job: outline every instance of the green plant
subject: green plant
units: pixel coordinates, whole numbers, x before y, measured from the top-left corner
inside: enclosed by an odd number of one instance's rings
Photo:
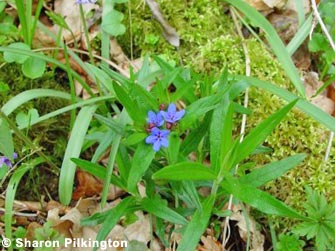
[[[335,202],[330,203],[328,204],[325,197],[323,195],[309,187],[305,187],[307,200],[303,205],[306,211],[307,217],[303,222],[296,226],[293,230],[294,233],[299,235],[304,236],[308,239],[315,239],[315,244],[318,251],[332,250],[334,246],[335,242]]]
[[[299,238],[297,235],[281,234],[279,235],[279,239],[276,246],[276,249],[273,250],[280,251],[302,251],[305,244],[305,242],[301,240],[299,240]]]
[[[39,17],[41,11],[43,6],[43,0],[39,0],[34,14],[33,11],[33,2],[34,1],[30,0],[25,1],[15,0],[15,5],[16,5],[19,18],[21,26],[21,31],[25,44],[27,44],[30,48],[32,45],[33,39],[36,27]]]
[[[318,54],[318,58],[316,59],[319,71],[321,72],[320,79],[324,79],[326,80],[331,79],[331,81],[327,81],[328,85],[333,81],[335,74],[335,68],[334,64],[335,58],[335,53],[333,49],[330,45],[326,37],[319,26],[313,33],[312,38],[308,43],[308,47],[310,51]],[[333,40],[335,40],[335,28],[333,24],[333,18],[335,14],[335,3],[330,0],[325,0],[320,2],[318,9],[326,27]]]
[[[8,63],[12,63],[14,62],[22,65],[22,71],[24,75],[32,79],[40,77],[44,74],[46,67],[46,62],[43,60],[36,57],[33,57],[17,53],[5,52],[4,55],[4,60]],[[27,44],[19,42],[17,43],[13,43],[8,46],[8,48],[19,49],[30,51],[30,47]]]
[[[298,101],[294,101],[270,116],[251,131],[240,144],[239,137],[234,138],[232,132],[234,123],[233,116],[236,112],[249,113],[233,100],[249,85],[244,81],[228,80],[225,73],[217,82],[204,81],[204,86],[199,89],[198,82],[200,77],[185,69],[172,67],[157,56],[155,60],[161,69],[154,68],[146,59],[141,71],[127,79],[107,69],[108,74],[118,82],[111,85],[109,89],[113,89],[117,99],[123,106],[122,110],[106,116],[97,115],[98,120],[110,128],[105,134],[113,134],[104,148],[111,144],[112,149],[106,170],[98,164],[84,160],[72,159],[74,163],[90,173],[106,180],[105,187],[111,183],[127,191],[130,195],[114,208],[106,212],[96,214],[82,221],[84,225],[103,224],[97,238],[102,241],[122,216],[140,209],[152,214],[166,226],[170,223],[182,226],[183,237],[177,250],[194,250],[212,215],[213,210],[219,210],[231,193],[237,199],[248,204],[265,213],[301,219],[305,219],[299,213],[273,197],[257,188],[269,181],[280,176],[303,160],[305,155],[297,155],[270,164],[237,177],[233,175],[235,166],[252,154]],[[180,100],[185,104],[185,117],[181,111],[176,112],[170,104],[168,113],[158,111],[165,108],[159,105],[176,103]],[[155,126],[162,127],[163,116],[166,124],[164,128],[171,131],[168,137],[166,133],[158,138]],[[203,186],[211,188],[211,193],[206,197],[202,197],[196,189]],[[156,76],[161,76],[150,92],[146,91],[146,87]],[[137,189],[138,182],[146,187],[146,197],[142,197]],[[210,158],[210,167],[205,167],[203,160]],[[192,152],[196,154],[196,160],[192,161],[188,156]],[[116,161],[118,168],[118,175],[112,173]],[[172,82],[175,89],[172,93],[167,90]],[[168,139],[168,146],[163,142]],[[206,181],[204,186],[200,181]],[[116,119],[110,120],[111,115]]]
[[[65,237],[55,230],[54,231],[52,222],[48,221],[46,222],[45,222],[41,228],[36,228],[34,232],[34,240],[39,242],[40,243],[44,243],[47,241],[54,241],[60,244],[58,245],[60,246],[64,245]],[[34,248],[35,251],[50,251],[54,250],[54,247],[46,246],[41,245],[41,246]]]

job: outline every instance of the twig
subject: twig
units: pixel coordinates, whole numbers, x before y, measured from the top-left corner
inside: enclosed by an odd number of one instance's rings
[[[241,37],[242,41],[242,45],[245,57],[245,66],[246,76],[250,76],[251,71],[250,62],[250,58],[246,44],[238,21],[236,15],[236,11],[234,8],[230,7],[230,12],[232,16],[233,20],[239,36]],[[230,218],[228,215],[225,219],[225,222],[223,230],[222,249],[224,251],[225,249],[225,245],[226,245],[229,238],[228,237],[230,234],[229,220]],[[240,134],[241,135],[240,140],[240,142],[242,142],[244,138],[245,130],[246,126],[247,116],[246,114],[243,114],[242,118]],[[248,107],[249,95],[249,88],[247,88],[245,92],[244,103],[244,107],[246,108]],[[230,195],[228,205],[228,210],[231,210],[232,208],[233,195]],[[237,172],[238,166],[237,164],[235,168],[235,173]]]
[[[329,43],[335,53],[335,44],[324,23],[318,11],[317,6],[315,0],[311,0],[312,7],[314,16],[315,16],[321,27],[321,28],[329,42]],[[334,136],[334,132],[332,131],[331,131],[329,136],[328,145],[326,151],[324,160],[327,161],[329,157],[331,149]]]

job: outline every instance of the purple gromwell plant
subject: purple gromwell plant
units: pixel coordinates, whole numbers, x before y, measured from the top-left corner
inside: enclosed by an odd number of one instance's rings
[[[0,156],[0,168],[4,166],[2,165],[6,165],[9,167],[7,168],[12,168],[12,163],[10,159],[8,157],[4,156]],[[12,158],[15,159],[18,157],[17,153],[15,152],[14,151]]]

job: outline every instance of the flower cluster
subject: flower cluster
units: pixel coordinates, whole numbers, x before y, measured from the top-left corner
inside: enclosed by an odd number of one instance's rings
[[[185,109],[177,111],[175,104],[170,104],[166,112],[162,110],[157,113],[150,111],[148,112],[148,116],[147,120],[148,124],[148,130],[151,134],[146,138],[146,144],[152,144],[155,152],[159,151],[161,146],[166,147],[168,146],[168,136],[173,126],[183,117],[185,113]],[[164,123],[166,128],[164,130]]]
[[[12,163],[10,159],[8,157],[4,156],[0,156],[0,169],[3,165],[7,165],[9,167],[7,168],[12,168]],[[12,158],[15,159],[18,157],[17,153],[14,152]]]

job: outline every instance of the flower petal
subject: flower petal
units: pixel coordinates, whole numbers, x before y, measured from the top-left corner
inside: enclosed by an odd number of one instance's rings
[[[175,113],[176,112],[176,108],[175,104],[171,103],[168,107],[168,113]]]
[[[153,136],[157,136],[160,132],[160,131],[157,127],[153,127],[151,130],[151,135]]]
[[[157,137],[155,136],[149,135],[151,136],[146,137],[145,143],[146,142],[148,144],[152,144],[156,142],[157,141]]]
[[[5,158],[4,163],[5,164],[10,168],[12,168],[12,164],[10,160],[7,158]]]
[[[184,115],[185,114],[185,110],[183,110],[185,109],[181,110],[177,112],[176,112],[175,116],[174,120],[175,118],[175,121],[177,121],[181,119]]]
[[[12,158],[13,156],[13,160],[14,159],[18,158],[18,154],[15,152],[14,151]]]
[[[167,147],[168,147],[168,143],[169,143],[167,138],[162,138],[160,143],[161,143],[162,146]]]
[[[171,132],[168,130],[161,130],[161,136],[166,138],[169,134]]]
[[[154,123],[154,122],[156,119],[156,115],[153,111],[149,111],[148,114],[148,123]]]
[[[153,147],[154,151],[157,152],[159,151],[161,146],[161,142],[158,140],[154,142]]]

